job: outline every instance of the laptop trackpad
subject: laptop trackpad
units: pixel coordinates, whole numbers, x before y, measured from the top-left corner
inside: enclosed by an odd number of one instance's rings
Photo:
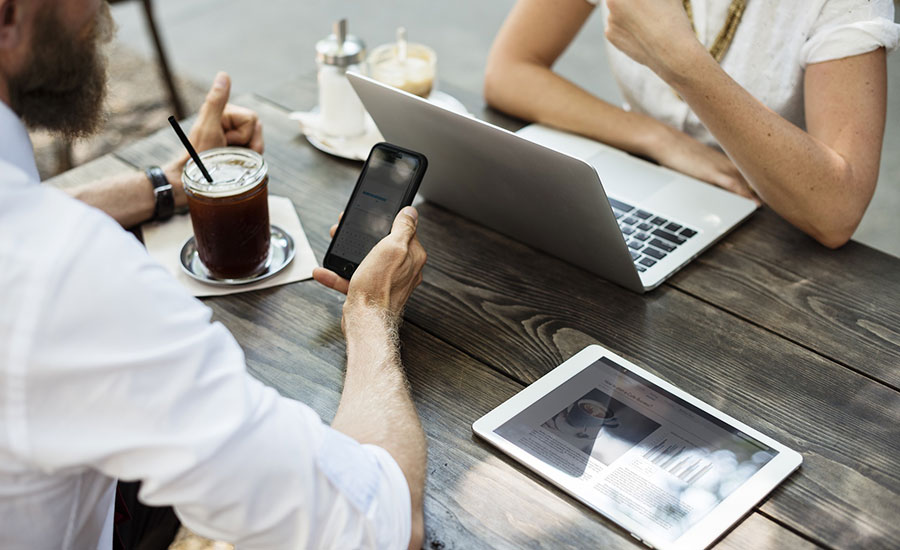
[[[643,202],[661,190],[675,179],[675,175],[651,163],[638,159],[624,152],[612,151],[603,151],[587,160],[597,171],[603,186],[607,194],[621,200],[637,202]]]

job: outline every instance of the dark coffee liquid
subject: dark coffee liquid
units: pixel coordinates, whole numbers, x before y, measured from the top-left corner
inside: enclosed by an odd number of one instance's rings
[[[186,187],[185,192],[187,196],[198,253],[202,262],[212,276],[221,279],[231,279],[249,277],[262,271],[267,261],[270,245],[270,232],[267,193],[268,176],[263,181],[244,193],[225,197],[210,197],[195,193]]]

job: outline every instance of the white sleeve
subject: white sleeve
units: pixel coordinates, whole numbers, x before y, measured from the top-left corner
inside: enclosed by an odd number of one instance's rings
[[[246,373],[243,351],[221,323],[210,323],[211,310],[180,288],[175,280],[150,259],[137,241],[104,216],[90,211],[70,242],[68,257],[59,260],[58,280],[52,285],[34,329],[23,398],[28,460],[48,472],[89,467],[123,480],[142,480],[141,499],[149,505],[173,505],[184,524],[201,535],[255,548],[406,548],[410,537],[410,492],[400,468],[385,450],[361,444],[329,428],[308,406],[281,396]],[[260,343],[265,342],[265,328],[260,325]]]
[[[894,23],[894,9],[893,0],[826,0],[801,52],[800,59],[803,66],[816,63],[858,55],[883,47],[890,51],[896,48],[900,39],[900,25]]]

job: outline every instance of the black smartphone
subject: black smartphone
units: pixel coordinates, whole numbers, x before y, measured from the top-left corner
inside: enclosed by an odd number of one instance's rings
[[[427,168],[427,158],[422,154],[387,143],[378,143],[373,148],[364,165],[336,232],[323,261],[323,266],[349,280],[358,266],[375,245],[390,233],[395,218],[402,208],[411,204]]]

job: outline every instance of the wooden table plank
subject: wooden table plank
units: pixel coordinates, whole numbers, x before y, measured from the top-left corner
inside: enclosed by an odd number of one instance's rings
[[[900,260],[853,241],[835,252],[825,249],[791,226],[770,209],[764,208],[723,243],[704,254],[671,280],[670,284],[803,345],[848,367],[873,377],[896,389],[900,386]]]
[[[861,543],[889,546],[900,540],[890,504],[897,498],[897,393],[669,287],[642,298],[429,205],[423,207],[422,235],[431,257],[424,287],[414,297],[407,317],[414,323],[525,382],[532,380],[600,334],[605,344],[642,363],[659,366],[654,371],[731,413],[803,450],[807,466],[765,505],[766,512],[815,539],[839,547],[854,547]],[[328,240],[323,234],[349,195],[359,164],[336,162],[309,147],[283,112],[263,103],[250,101],[249,105],[259,110],[266,125],[272,191],[288,195],[296,202],[313,246],[320,257]],[[167,148],[152,139],[121,154],[124,158],[157,162]],[[778,364],[787,364],[792,374],[787,378]],[[701,343],[692,351],[683,342]],[[568,289],[570,295],[559,296],[558,288]],[[529,276],[541,274],[538,286]],[[766,417],[755,419],[765,409]]]
[[[718,245],[677,274],[669,283],[674,286],[800,344],[855,370],[862,372],[895,388],[900,388],[900,289],[900,260],[854,241],[837,251],[829,251],[767,209],[760,211]],[[288,109],[309,109],[316,101],[315,79],[306,77],[277,86],[263,95]],[[480,117],[505,128],[515,130],[525,124],[486,108],[479,94],[442,85]]]
[[[722,550],[753,550],[759,548],[778,548],[796,550],[806,550],[821,547],[803,538],[784,528],[760,514],[752,514],[723,539],[715,548]]]

